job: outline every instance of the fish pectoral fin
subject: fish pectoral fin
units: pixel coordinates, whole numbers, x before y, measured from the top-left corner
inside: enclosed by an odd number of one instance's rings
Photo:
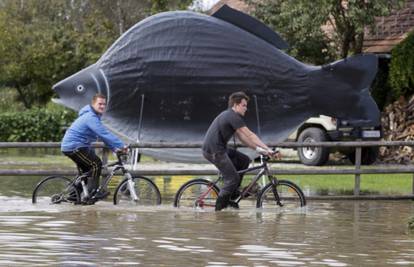
[[[280,35],[275,32],[267,26],[258,20],[248,15],[237,10],[233,9],[226,5],[224,5],[218,10],[212,14],[212,16],[232,24],[260,38],[274,46],[279,49],[286,49],[290,46],[281,38]]]

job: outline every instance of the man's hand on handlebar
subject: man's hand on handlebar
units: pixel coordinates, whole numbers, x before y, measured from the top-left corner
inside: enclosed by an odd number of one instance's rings
[[[122,148],[117,148],[115,151],[116,154],[127,154],[129,149],[129,146],[125,145],[127,146],[125,146]]]
[[[280,151],[271,149],[266,149],[258,146],[257,148],[256,146],[256,152],[263,155],[267,156],[274,159],[281,159],[282,157]]]
[[[281,158],[282,160],[282,155],[279,150],[272,150],[271,154],[270,152],[268,156],[274,159],[280,160]]]

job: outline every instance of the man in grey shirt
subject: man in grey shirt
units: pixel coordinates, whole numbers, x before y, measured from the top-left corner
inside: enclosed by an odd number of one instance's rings
[[[273,156],[276,154],[260,140],[246,125],[243,118],[247,110],[247,104],[249,97],[243,92],[237,92],[230,95],[228,103],[228,109],[219,114],[214,120],[207,131],[204,140],[202,149],[204,157],[209,161],[216,166],[223,176],[224,185],[221,189],[215,205],[215,210],[218,211],[226,208],[229,204],[233,207],[238,208],[237,204],[231,201],[231,197],[237,194],[237,190],[241,183],[241,178],[236,171],[248,168],[250,161],[248,156],[233,149],[227,148],[227,144],[231,137],[235,134],[242,143],[262,154]]]

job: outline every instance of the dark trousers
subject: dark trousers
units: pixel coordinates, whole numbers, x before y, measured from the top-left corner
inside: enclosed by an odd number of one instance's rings
[[[101,160],[95,153],[93,149],[85,148],[80,148],[70,152],[63,152],[64,156],[65,155],[75,162],[79,169],[84,173],[91,171],[91,175],[88,179],[88,188],[89,192],[91,192],[99,187],[99,180],[101,172],[102,164]]]
[[[246,155],[236,150],[232,149],[228,149],[227,153],[211,153],[203,151],[203,156],[210,162],[216,166],[223,176],[224,184],[223,188],[221,188],[219,195],[223,197],[226,196],[230,196],[236,192],[242,181],[242,177],[236,171],[242,170],[248,168],[250,162],[250,158]]]

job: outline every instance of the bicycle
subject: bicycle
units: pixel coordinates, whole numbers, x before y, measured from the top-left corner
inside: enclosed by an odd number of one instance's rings
[[[267,156],[260,156],[261,160],[261,165],[245,169],[238,172],[239,174],[243,174],[257,170],[259,171],[249,184],[241,191],[239,196],[234,200],[237,204],[242,200],[247,198],[252,194],[251,189],[253,189],[261,177],[264,175],[268,178],[269,182],[259,191],[256,197],[256,208],[266,208],[275,207],[281,209],[302,207],[306,205],[306,198],[299,186],[292,182],[287,180],[279,180],[277,177],[270,175],[267,163],[271,159]],[[174,207],[190,207],[203,209],[207,207],[215,207],[215,203],[220,190],[217,184],[223,179],[220,173],[218,177],[214,182],[201,178],[197,178],[189,181],[180,187],[175,196],[174,203]]]
[[[133,177],[124,165],[123,158],[127,155],[123,153],[116,153],[117,161],[102,167],[103,168],[113,167],[103,181],[96,192],[102,191],[106,191],[110,181],[119,169],[124,177],[115,190],[113,201],[114,205],[161,205],[161,195],[159,190],[153,181],[146,177],[142,176],[137,176]],[[81,204],[85,204],[85,199],[94,203],[94,199],[87,187],[86,182],[91,173],[83,173],[72,179],[62,176],[52,176],[42,179],[36,186],[32,194],[32,203],[55,204],[66,203]],[[99,199],[95,199],[97,202]]]

